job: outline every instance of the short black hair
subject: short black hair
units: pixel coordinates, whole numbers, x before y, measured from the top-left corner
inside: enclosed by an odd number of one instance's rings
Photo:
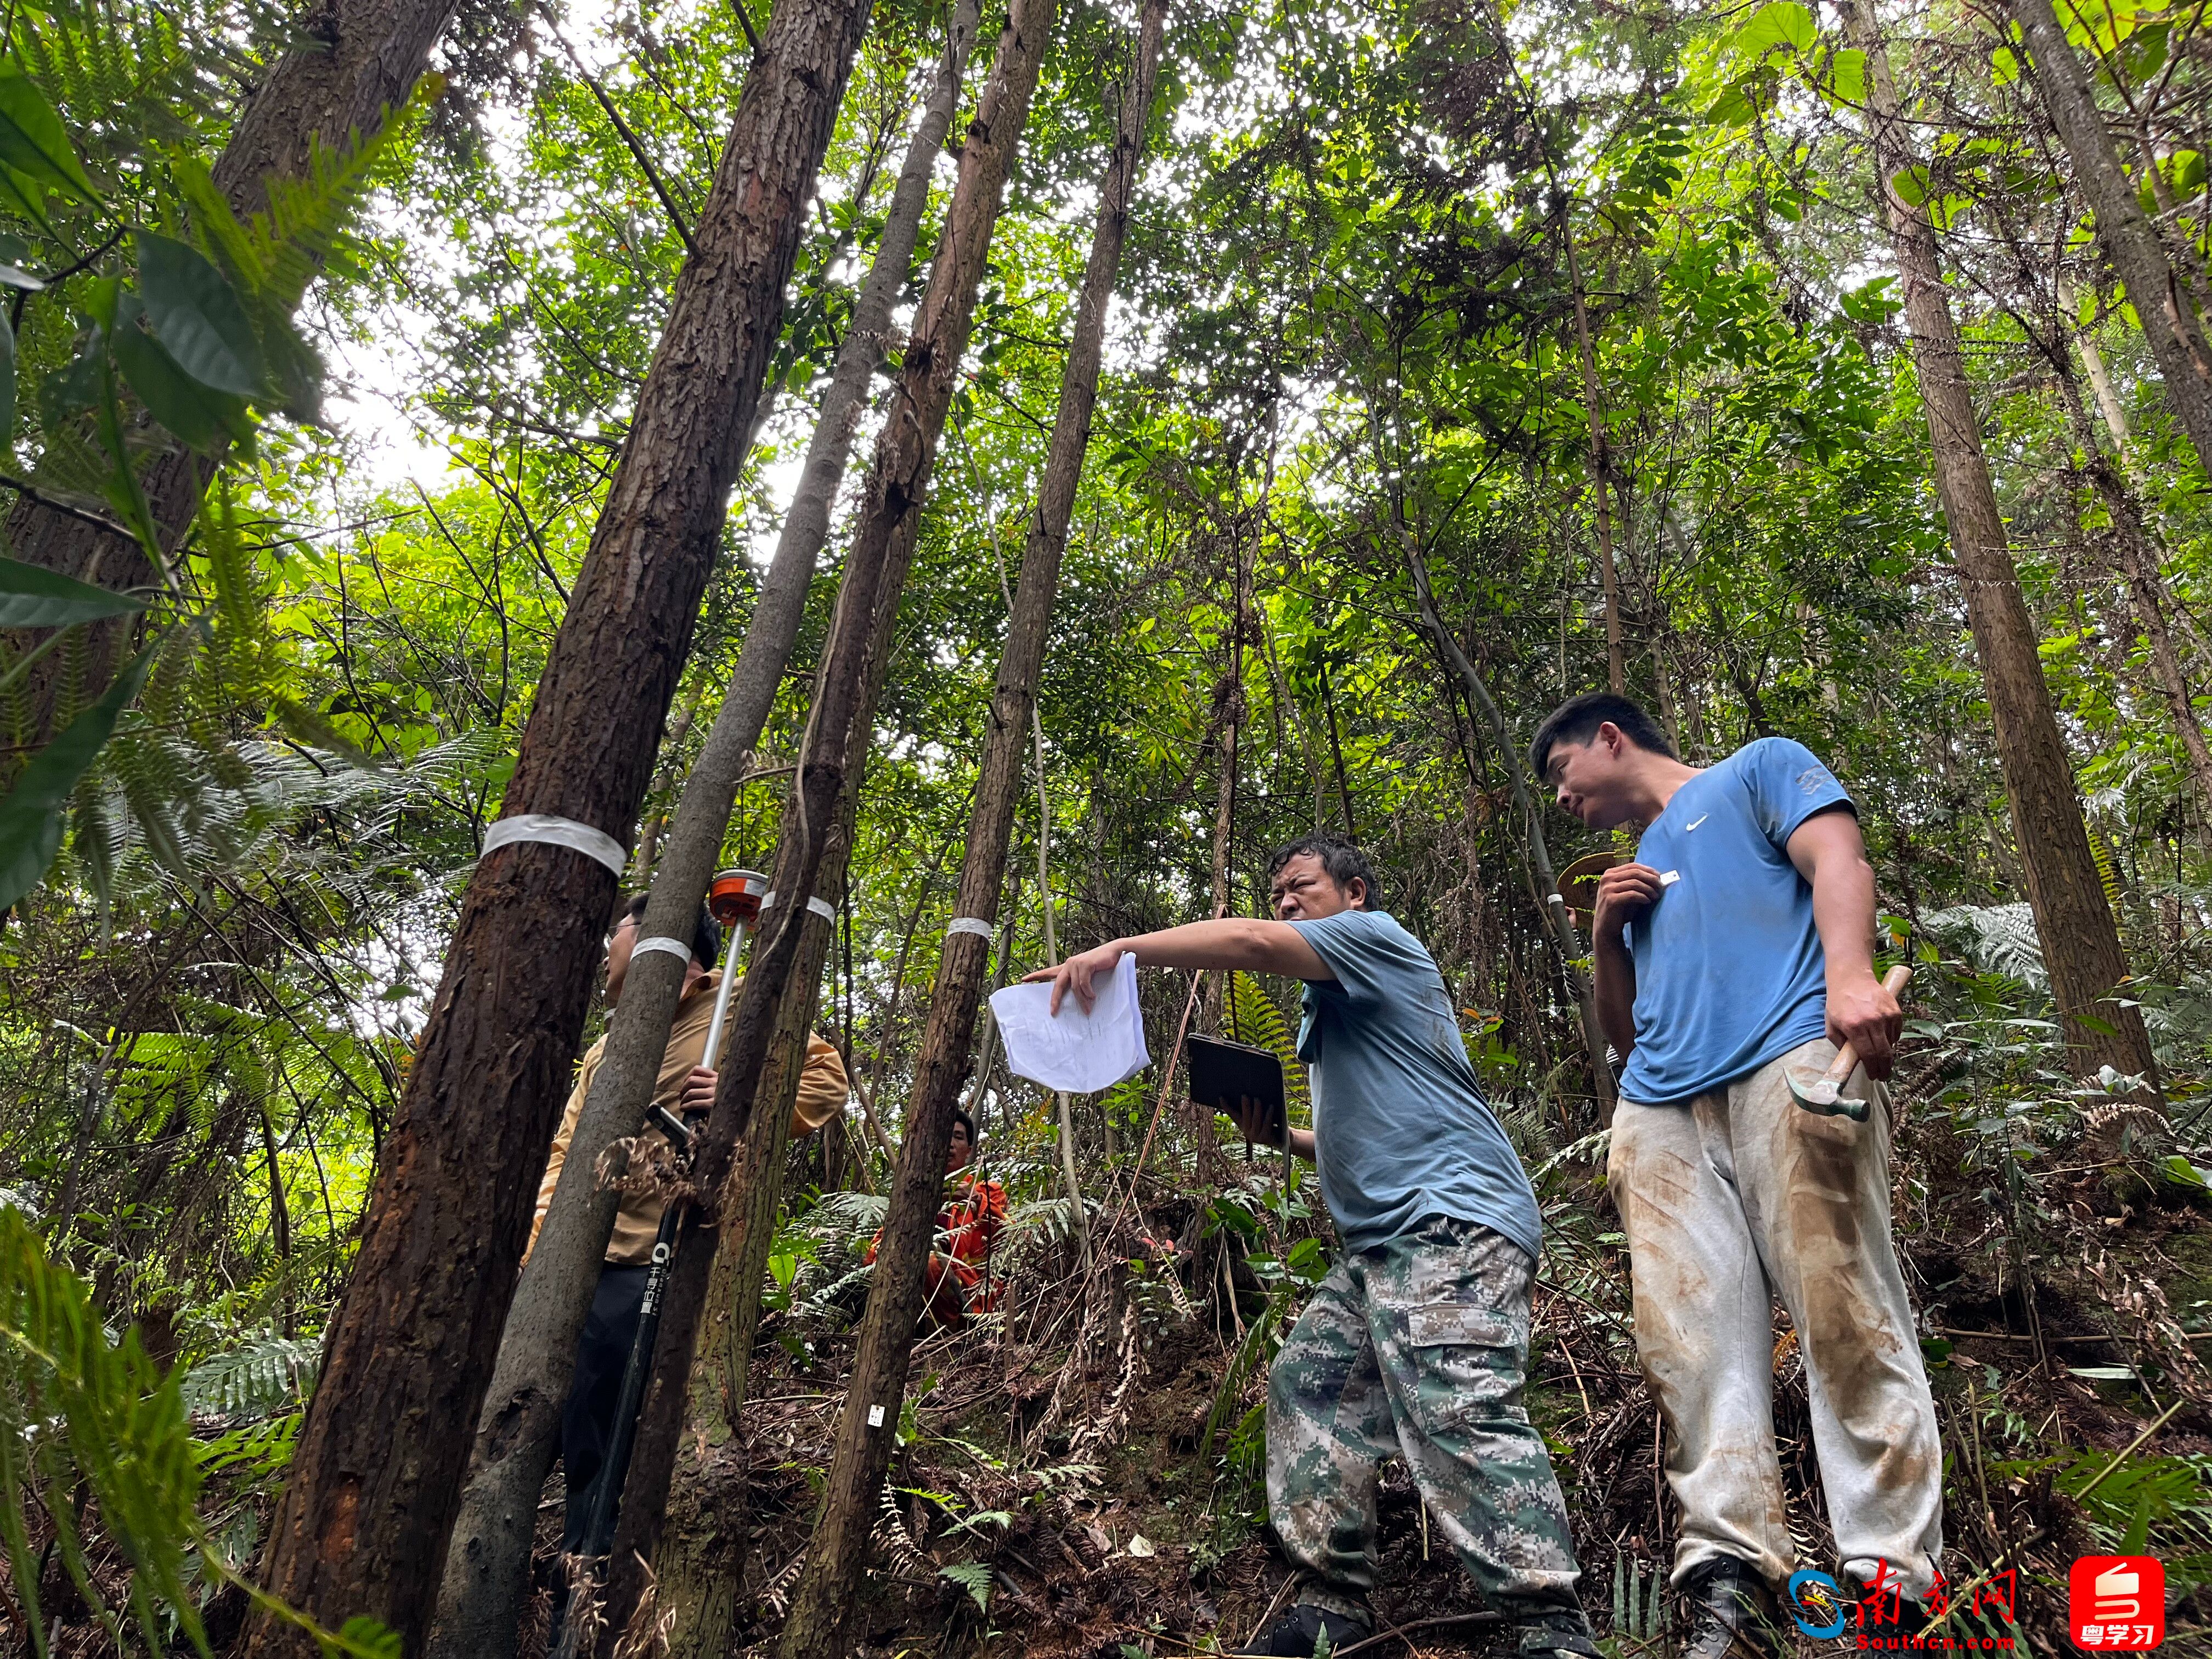
[[[1340,890],[1346,890],[1354,879],[1364,883],[1364,891],[1361,908],[1375,909],[1380,896],[1380,883],[1369,860],[1358,847],[1349,840],[1329,834],[1316,833],[1297,838],[1276,849],[1270,860],[1267,873],[1271,883],[1291,860],[1303,856],[1314,856]]]
[[[1613,723],[1636,747],[1672,759],[1679,758],[1674,744],[1662,727],[1638,704],[1625,696],[1608,691],[1581,694],[1565,702],[1547,716],[1532,738],[1528,752],[1530,767],[1540,781],[1547,778],[1550,752],[1558,744],[1576,746],[1588,744],[1602,724]]]
[[[715,966],[720,946],[720,930],[709,908],[702,902],[695,919],[690,945],[691,957],[709,970]],[[625,918],[634,922],[641,922],[648,902],[649,894],[638,892],[627,902]]]
[[[952,1113],[953,1124],[966,1128],[968,1139],[971,1151],[977,1144],[977,1135],[974,1120],[966,1109],[956,1105]]]

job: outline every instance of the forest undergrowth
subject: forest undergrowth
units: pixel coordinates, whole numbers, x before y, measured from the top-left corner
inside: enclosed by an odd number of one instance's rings
[[[999,1303],[958,1329],[922,1334],[872,1536],[855,1654],[1119,1656],[1223,1651],[1283,1604],[1291,1579],[1267,1528],[1262,1476],[1267,1363],[1334,1248],[1311,1177],[1222,1143],[1230,1184],[1208,1186],[1189,1157],[1118,1161],[1093,1191],[1085,1255],[1052,1162],[1049,1105],[1008,1093],[982,1169],[1017,1196],[989,1266]],[[1954,1633],[2062,1652],[2067,1568],[2083,1553],[2154,1553],[2176,1589],[2167,1651],[2212,1653],[2212,1204],[2191,1136],[2205,1115],[2173,1079],[2174,1126],[2120,1100],[2083,1108],[2081,1088],[2050,1069],[2048,1025],[2021,1012],[2023,986],[1929,951],[1889,1099],[1896,1229],[1944,1431],[1948,1583],[2013,1594],[2015,1624],[1986,1596]],[[1527,1397],[1565,1487],[1588,1609],[1610,1653],[1662,1656],[1678,1626],[1664,1578],[1679,1517],[1662,1477],[1661,1424],[1635,1362],[1626,1249],[1602,1179],[1606,1133],[1581,1133],[1594,1101],[1501,1089],[1501,1115],[1536,1182],[1547,1223]],[[719,1526],[741,1537],[744,1571],[731,1650],[767,1652],[804,1559],[871,1273],[860,1255],[885,1206],[867,1190],[821,1191],[818,1152],[792,1153],[793,1202],[778,1224],[743,1432],[717,1463]],[[245,1567],[262,1532],[313,1376],[314,1346],[276,1337],[198,1364],[180,1377],[214,1550]],[[1483,1655],[1495,1628],[1397,1459],[1377,1486],[1381,1565],[1376,1652]],[[1834,1567],[1795,1334],[1778,1303],[1772,1370],[1778,1442],[1801,1564]],[[30,1534],[60,1656],[116,1651],[58,1559],[48,1529]],[[520,1653],[540,1659],[562,1580],[558,1471],[540,1502],[534,1593]],[[95,1504],[77,1514],[96,1599],[127,1606],[131,1574]],[[243,1585],[200,1583],[193,1592],[214,1652],[228,1651],[246,1607]],[[1155,1075],[1111,1092],[1133,1144],[1170,1109]],[[663,1616],[649,1598],[631,1621],[632,1653],[653,1653]],[[1851,1650],[1854,1631],[1828,1643],[1799,1636],[1801,1653]]]
[[[1253,1633],[1285,1601],[1291,1578],[1266,1527],[1261,1425],[1268,1356],[1326,1263],[1310,1178],[1286,1190],[1261,1152],[1260,1170],[1209,1196],[1185,1168],[1116,1183],[1098,1206],[1088,1267],[1078,1257],[1058,1199],[1027,1205],[1004,1253],[1005,1304],[963,1330],[924,1340],[877,1529],[861,1653],[1109,1656],[1215,1651]],[[2212,1203],[2149,1157],[2124,1106],[2071,1133],[2055,1113],[2007,1112],[1972,1090],[1946,1087],[1963,1058],[1959,1044],[1924,1036],[1904,1048],[1892,1101],[1899,1238],[1951,1456],[1945,1496],[1951,1582],[2007,1565],[2018,1571],[2018,1629],[1988,1611],[1960,1632],[2016,1636],[2021,1652],[2062,1651],[2065,1573],[2075,1556],[2133,1547],[2160,1556],[2198,1624],[2212,1611],[2212,1398],[2196,1344],[2212,1340]],[[1624,1242],[1602,1185],[1603,1133],[1567,1144],[1534,1108],[1506,1119],[1538,1183],[1547,1224],[1528,1398],[1565,1486],[1589,1612],[1622,1656],[1664,1653],[1674,1623],[1663,1581],[1677,1517],[1662,1474],[1658,1414],[1635,1365]],[[786,1221],[794,1277],[757,1356],[744,1462],[752,1611],[737,1642],[764,1649],[806,1540],[839,1404],[854,1256],[875,1206],[846,1194]],[[1379,1631],[1410,1638],[1377,1652],[1487,1653],[1481,1601],[1395,1459],[1381,1475]],[[1833,1566],[1795,1337],[1778,1304],[1773,1368],[1778,1437],[1801,1561]],[[2212,1651],[2212,1632],[2179,1629],[2174,1651]]]

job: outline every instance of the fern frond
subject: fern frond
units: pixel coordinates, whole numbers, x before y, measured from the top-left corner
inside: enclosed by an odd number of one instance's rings
[[[1960,906],[1925,914],[1923,919],[1926,930],[1941,943],[1959,951],[1979,970],[2002,974],[2021,981],[2035,991],[2046,993],[2050,986],[2031,906],[2020,902],[1985,907]]]
[[[184,1376],[180,1393],[185,1407],[194,1416],[264,1417],[296,1407],[312,1389],[319,1362],[320,1345],[276,1336],[200,1363]]]
[[[2108,906],[2117,918],[2119,913],[2121,902],[2119,884],[2111,848],[2106,836],[2100,830],[2091,826],[2088,836],[2093,858]]]
[[[1284,1012],[1252,975],[1237,970],[1230,975],[1226,1011],[1234,1040],[1271,1049],[1282,1062],[1286,1102],[1295,1114],[1301,1113],[1310,1121],[1311,1099],[1305,1068],[1297,1055],[1294,1030]]]
[[[872,1536],[899,1575],[923,1578],[933,1577],[933,1565],[916,1546],[897,1508],[894,1490],[886,1480],[878,1501],[878,1514]]]
[[[185,1575],[187,1555],[200,1553],[204,1535],[197,1509],[200,1477],[176,1377],[162,1378],[132,1332],[118,1346],[109,1342],[82,1279],[47,1260],[40,1238],[19,1210],[0,1206],[0,1535],[5,1539],[16,1590],[33,1629],[41,1628],[23,1516],[26,1503],[35,1500],[46,1510],[63,1567],[120,1651],[121,1630],[94,1590],[76,1522],[75,1489],[81,1482],[96,1503],[103,1529],[131,1565],[128,1601],[150,1651],[164,1650],[155,1633],[156,1608],[166,1608],[200,1655],[210,1652]]]

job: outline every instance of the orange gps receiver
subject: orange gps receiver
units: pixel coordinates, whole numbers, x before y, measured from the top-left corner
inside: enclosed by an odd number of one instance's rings
[[[768,878],[760,872],[739,868],[717,873],[711,884],[707,902],[714,920],[725,927],[751,924],[759,915],[767,890]]]

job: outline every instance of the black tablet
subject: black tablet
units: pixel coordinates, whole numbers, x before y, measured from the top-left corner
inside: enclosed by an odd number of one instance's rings
[[[1285,1146],[1288,1129],[1284,1076],[1280,1060],[1271,1049],[1223,1040],[1194,1036],[1188,1038],[1190,1098],[1196,1103],[1234,1117],[1234,1107],[1241,1097],[1250,1097],[1265,1108],[1267,1132],[1261,1143],[1274,1147]]]

